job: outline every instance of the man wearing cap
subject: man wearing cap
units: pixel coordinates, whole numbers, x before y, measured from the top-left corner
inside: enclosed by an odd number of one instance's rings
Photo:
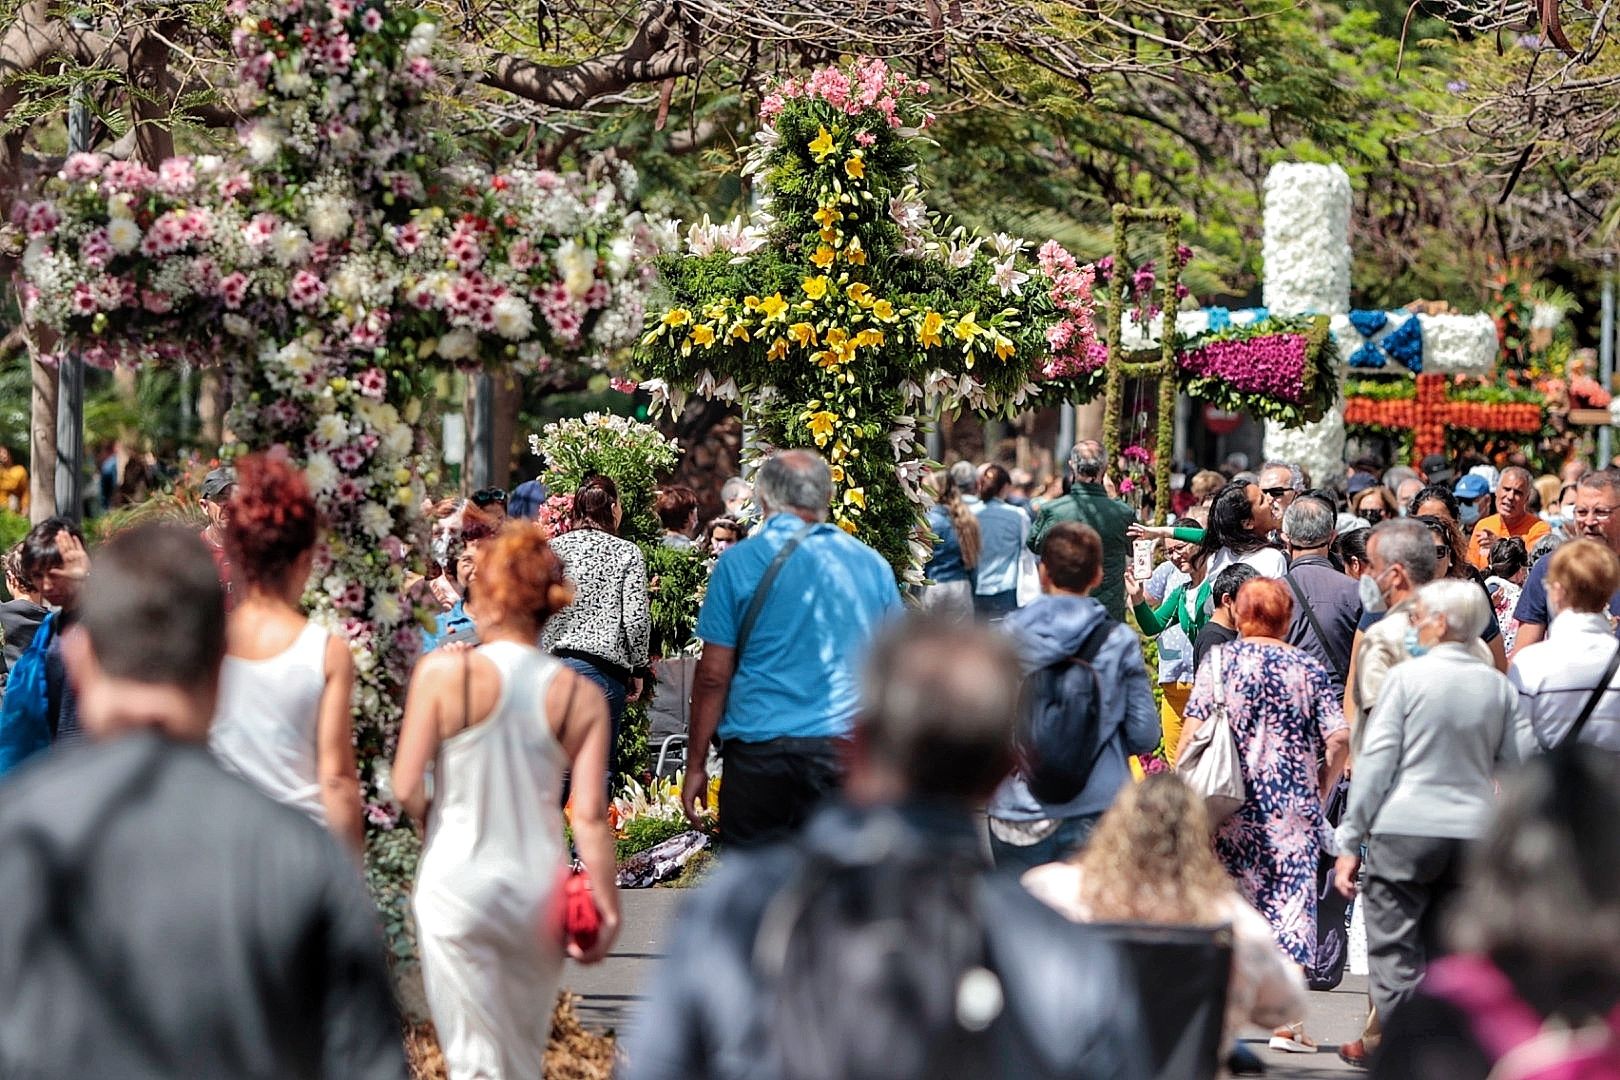
[[[1451,466],[1448,459],[1442,454],[1432,454],[1424,457],[1420,463],[1419,472],[1425,483],[1432,485],[1445,485],[1451,483],[1455,476],[1455,472]]]
[[[1471,536],[1468,554],[1469,561],[1480,570],[1488,569],[1490,550],[1496,540],[1510,537],[1522,539],[1527,551],[1533,549],[1537,542],[1550,532],[1550,525],[1529,510],[1532,481],[1531,474],[1523,468],[1511,466],[1502,471],[1495,491],[1496,513],[1481,518]],[[1460,480],[1456,494],[1462,499],[1462,483],[1481,478],[1472,474]]]
[[[237,599],[231,587],[231,567],[225,547],[225,529],[230,498],[236,483],[234,469],[220,466],[207,473],[201,485],[200,503],[210,523],[200,534],[213,557],[220,580],[225,589],[227,610],[234,608]]]

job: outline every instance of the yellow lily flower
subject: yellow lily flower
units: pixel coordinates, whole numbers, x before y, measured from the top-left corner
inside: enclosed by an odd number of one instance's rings
[[[818,447],[824,446],[831,437],[837,420],[836,414],[826,411],[820,411],[811,414],[806,418],[808,426]]]
[[[864,163],[861,151],[855,150],[845,162],[845,172],[852,179],[860,179],[864,177]]]
[[[846,506],[854,506],[863,509],[867,506],[863,488],[858,487],[849,489],[844,492],[843,501]]]
[[[829,279],[824,275],[806,279],[802,282],[802,289],[809,299],[815,301],[821,300],[826,296],[830,283]]]
[[[821,206],[813,216],[815,222],[824,228],[829,228],[844,217],[843,213],[834,206]]]
[[[787,310],[788,304],[779,292],[760,300],[757,308],[765,317],[766,321],[773,321],[779,318]]]
[[[684,325],[690,321],[690,312],[682,308],[677,308],[669,311],[662,317],[662,324],[671,327],[676,327]]]
[[[818,137],[809,144],[808,149],[819,164],[823,162],[835,151],[835,145],[831,135],[824,126],[818,126]]]
[[[733,326],[729,333],[729,338],[736,341],[749,342],[751,338],[749,331],[746,325],[739,322]]]
[[[885,333],[874,329],[864,329],[857,334],[851,343],[854,348],[875,347],[883,345],[885,341]]]
[[[750,293],[744,299],[744,305],[747,310],[754,311],[758,309],[761,302],[759,297]]]
[[[841,483],[846,479],[846,474],[842,465],[834,464],[829,467],[830,476],[834,483]]]
[[[858,281],[849,285],[846,290],[846,294],[850,300],[862,307],[870,307],[873,303],[870,287],[863,282]]]
[[[693,327],[690,339],[692,344],[707,348],[714,344],[716,337],[713,327],[702,324]]]
[[[859,237],[852,237],[849,245],[845,252],[846,261],[853,265],[865,265],[867,261],[867,256],[859,241]]]
[[[801,346],[816,345],[817,337],[814,326],[809,323],[802,322],[791,325],[788,332],[795,343]]]
[[[824,270],[830,267],[836,259],[836,253],[832,247],[822,244],[812,256],[810,261],[820,269]]]
[[[773,342],[768,351],[766,357],[769,362],[773,362],[785,358],[788,348],[788,343],[786,339],[779,337]]]
[[[858,526],[851,520],[847,518],[839,518],[836,523],[839,527],[852,536],[857,535],[858,531]]]
[[[872,314],[877,318],[884,321],[889,321],[893,319],[895,315],[894,309],[892,303],[886,299],[882,299],[875,302],[872,307]]]
[[[1016,348],[1012,340],[1004,336],[998,335],[995,344],[995,354],[997,359],[1004,360],[1011,358],[1016,352]]]
[[[937,312],[929,311],[924,316],[919,333],[919,340],[924,348],[934,348],[942,345],[942,340],[940,332],[944,324],[944,318]]]
[[[952,332],[960,341],[970,341],[984,330],[975,322],[976,312],[971,312],[961,317]]]

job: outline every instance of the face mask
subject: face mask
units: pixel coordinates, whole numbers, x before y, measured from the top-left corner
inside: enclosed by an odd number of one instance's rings
[[[1371,613],[1378,614],[1385,612],[1388,606],[1382,590],[1373,574],[1369,572],[1364,574],[1359,580],[1358,585],[1359,596],[1364,610]]]
[[[1478,508],[1471,504],[1464,504],[1460,509],[1460,524],[1466,528],[1473,526],[1480,518],[1480,512]]]
[[[1424,645],[1420,642],[1418,628],[1413,624],[1406,629],[1404,637],[1404,645],[1408,653],[1414,658],[1423,656],[1429,651],[1429,647]]]

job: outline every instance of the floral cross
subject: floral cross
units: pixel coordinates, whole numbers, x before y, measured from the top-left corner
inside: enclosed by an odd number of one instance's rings
[[[705,219],[688,230],[685,251],[665,258],[661,270],[673,300],[643,337],[639,356],[648,389],[674,402],[689,388],[704,397],[740,402],[757,441],[768,447],[816,446],[830,458],[835,486],[833,520],[876,546],[906,580],[918,581],[929,543],[923,514],[930,498],[922,483],[929,464],[918,440],[918,415],[942,407],[1007,413],[1031,400],[1040,378],[1068,375],[1095,343],[1091,320],[1091,273],[1054,243],[1033,254],[1026,241],[1007,235],[973,236],[930,214],[916,185],[917,142],[932,120],[923,104],[929,88],[877,60],[861,60],[780,83],[763,99],[760,130],[747,154],[743,173],[759,177],[766,198],[753,217],[716,225]]]

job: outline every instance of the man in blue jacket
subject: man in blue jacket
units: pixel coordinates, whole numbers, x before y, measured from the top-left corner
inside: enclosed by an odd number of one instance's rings
[[[1137,633],[1124,623],[1115,623],[1093,660],[1101,688],[1103,746],[1082,792],[1064,804],[1047,804],[1034,797],[1020,772],[1015,772],[1000,784],[989,806],[991,846],[998,866],[1019,871],[1063,858],[1084,846],[1101,815],[1110,807],[1120,789],[1130,780],[1128,756],[1153,750],[1161,740],[1161,727]],[[1025,676],[1074,655],[1097,622],[1111,618],[1100,602],[1089,595],[1103,577],[1103,544],[1097,532],[1088,525],[1062,521],[1047,531],[1041,550],[1040,573],[1043,595],[1030,605],[1009,615],[1000,626],[1013,636]]]

